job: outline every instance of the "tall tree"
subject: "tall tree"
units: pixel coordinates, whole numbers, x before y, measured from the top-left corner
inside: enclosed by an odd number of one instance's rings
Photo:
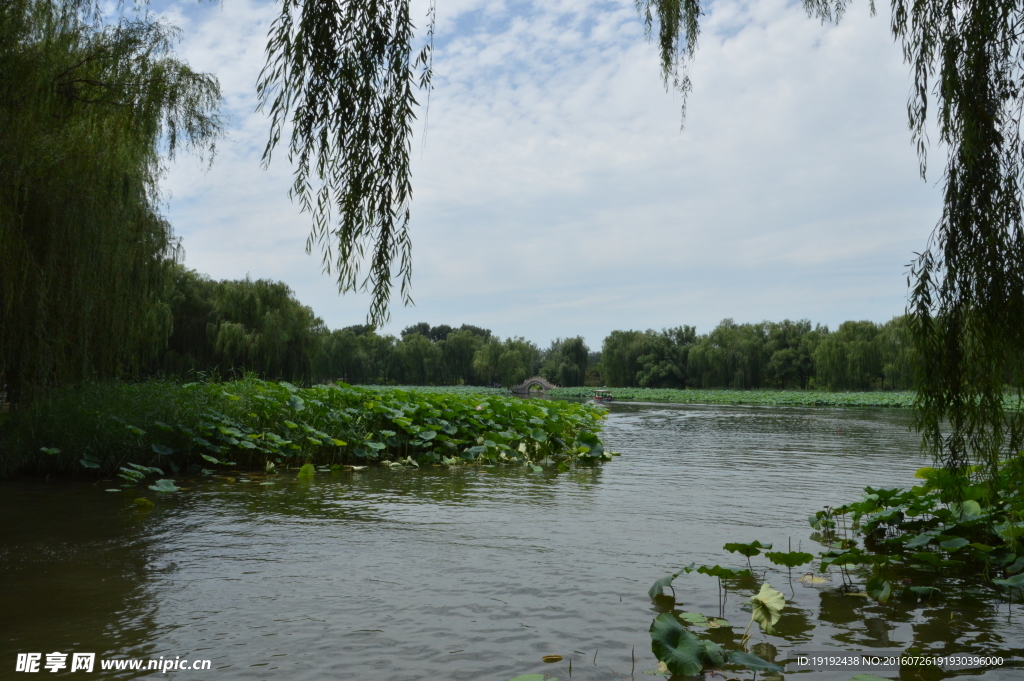
[[[220,129],[218,84],[212,77],[195,72],[173,55],[174,28],[144,17],[124,17],[114,25],[101,23],[92,2],[85,0],[8,0],[0,5],[0,355],[0,377],[9,384],[13,402],[48,384],[129,374],[157,350],[170,329],[170,310],[161,300],[166,292],[168,268],[178,249],[169,225],[157,211],[162,158],[181,148],[211,151]]]

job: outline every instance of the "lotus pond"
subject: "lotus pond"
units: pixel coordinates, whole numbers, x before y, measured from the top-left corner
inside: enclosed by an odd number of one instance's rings
[[[768,662],[781,662],[798,652],[917,651],[922,657],[960,653],[1002,658],[1002,665],[946,671],[934,666],[885,670],[800,671],[802,679],[845,681],[860,673],[926,681],[963,676],[999,681],[1021,678],[1024,661],[1024,610],[1019,593],[952,581],[938,591],[914,592],[926,582],[889,584],[893,594],[884,604],[855,563],[820,571],[818,561],[787,569],[785,556],[819,552],[845,530],[841,520],[815,515],[826,506],[861,499],[864,487],[911,487],[923,461],[905,410],[646,405],[612,403],[601,435],[606,449],[623,453],[604,465],[465,465],[381,466],[296,475],[200,476],[172,494],[147,493],[153,507],[133,503],[138,492],[104,493],[103,486],[71,480],[0,481],[0,513],[5,520],[0,555],[0,676],[11,676],[16,652],[97,652],[103,658],[211,658],[215,673],[175,672],[179,678],[242,679],[472,679],[505,681],[521,675],[565,679],[659,678],[651,639],[685,641],[689,635],[735,653],[753,615],[760,612],[773,626],[770,634],[756,624],[748,630],[747,651]],[[883,494],[861,510],[877,517],[899,498]],[[754,672],[734,665],[706,677],[752,679]],[[762,606],[744,610],[766,580],[782,597],[766,594]],[[949,540],[937,532],[915,543],[914,551]],[[749,568],[751,578],[728,576]]]

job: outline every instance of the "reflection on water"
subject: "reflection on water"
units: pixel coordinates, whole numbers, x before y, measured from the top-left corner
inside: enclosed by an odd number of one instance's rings
[[[221,481],[195,483],[185,492],[158,498],[155,511],[140,514],[124,495],[101,492],[103,484],[0,482],[3,541],[0,545],[0,677],[10,677],[16,652],[97,652],[102,657],[184,657],[213,659],[214,674],[176,672],[183,678],[240,679],[472,679],[504,681],[517,674],[544,672],[572,679],[617,679],[634,675],[655,668],[647,631],[656,609],[645,593],[654,580],[691,562],[739,566],[742,560],[721,550],[723,542],[757,540],[814,552],[806,517],[824,505],[854,499],[865,485],[909,485],[922,462],[906,414],[898,411],[791,409],[614,404],[605,433],[606,446],[624,455],[602,468],[580,469],[559,475],[496,467],[321,474],[310,483],[283,477],[270,485]],[[790,650],[922,647],[934,651],[972,650],[986,655],[1023,656],[1024,610],[991,601],[991,594],[951,593],[932,603],[877,604],[861,596],[839,594],[831,584],[809,585],[780,572],[768,578],[792,600],[778,627],[783,636],[753,637],[765,655],[784,659]],[[676,579],[677,608],[718,614],[716,580],[695,574]],[[712,634],[721,644],[737,640],[750,616],[738,610],[747,595],[729,593],[724,614],[740,628]],[[984,671],[985,680],[1020,678],[1020,668]],[[852,674],[811,673],[814,679],[846,681]],[[564,655],[558,664],[541,663],[544,654]]]

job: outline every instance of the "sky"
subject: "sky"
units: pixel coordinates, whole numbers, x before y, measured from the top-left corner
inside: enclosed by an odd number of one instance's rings
[[[680,96],[662,83],[656,46],[646,40],[633,0],[517,2],[494,0],[437,0],[434,88],[426,118],[421,110],[413,142],[413,307],[401,307],[396,293],[386,334],[416,323],[484,326],[502,337],[522,336],[544,347],[554,338],[582,335],[594,350],[611,330],[694,326],[703,334],[727,317],[742,322],[806,318],[834,329],[846,319],[885,321],[906,309],[908,264],[924,246],[941,212],[941,148],[932,144],[928,179],[922,181],[905,114],[911,74],[890,32],[887,7],[871,18],[867,3],[854,3],[838,27],[808,18],[800,2],[716,0],[707,5],[691,76],[693,83],[683,123]],[[311,221],[287,196],[292,169],[281,152],[266,170],[259,164],[270,123],[256,108],[255,85],[276,3],[265,0],[224,0],[220,3],[154,1],[150,7],[183,29],[178,52],[195,69],[217,75],[223,91],[226,132],[211,168],[192,157],[176,158],[163,181],[167,215],[184,244],[186,265],[216,279],[265,278],[283,281],[333,329],[366,322],[368,294],[339,295],[333,277],[322,273],[319,254],[304,252]],[[427,2],[414,1],[412,14],[425,26]]]

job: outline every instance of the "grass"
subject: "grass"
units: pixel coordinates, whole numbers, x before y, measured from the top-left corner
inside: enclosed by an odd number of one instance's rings
[[[0,478],[19,474],[110,475],[134,464],[135,469],[158,468],[163,476],[171,472],[211,473],[223,469],[264,470],[311,464],[318,466],[388,462],[395,465],[494,463],[589,463],[607,459],[597,435],[603,415],[600,409],[572,403],[522,400],[509,396],[465,390],[376,387],[320,386],[305,388],[248,378],[230,383],[180,383],[169,381],[94,384],[55,391],[0,423]]]
[[[834,392],[786,390],[727,390],[628,388],[608,388],[616,400],[627,401],[697,404],[784,406],[868,407],[907,408],[912,406],[915,394],[911,391]],[[577,397],[588,398],[593,396],[594,388],[560,388],[548,391],[547,395],[554,397]]]

